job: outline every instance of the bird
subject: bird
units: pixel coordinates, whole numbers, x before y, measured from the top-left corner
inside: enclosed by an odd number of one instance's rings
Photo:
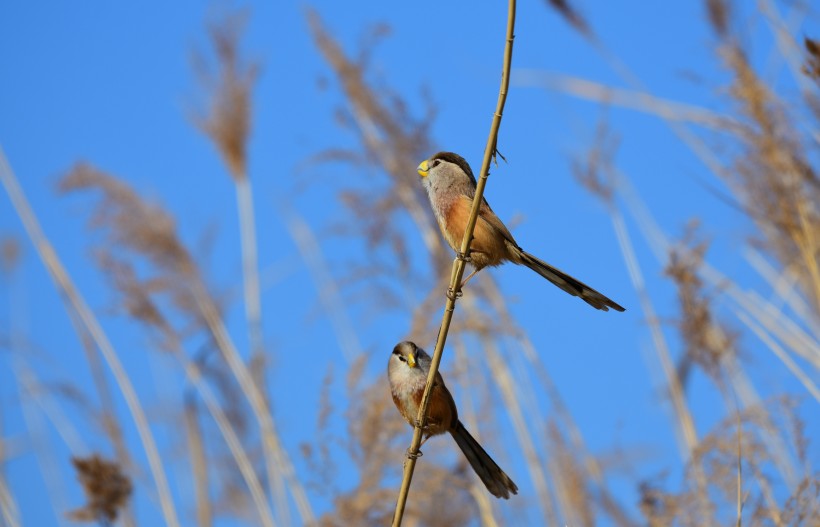
[[[517,494],[519,488],[470,434],[459,419],[454,399],[445,385],[442,375],[437,372],[431,392],[422,444],[431,437],[449,432],[452,436],[474,470],[491,494],[499,498],[509,499],[510,494]],[[388,362],[388,377],[393,401],[400,413],[409,424],[415,425],[431,362],[431,357],[414,343],[409,341],[403,341],[395,346]]]
[[[482,199],[470,247],[469,259],[475,269],[461,284],[462,288],[473,276],[486,267],[495,267],[507,262],[526,266],[569,294],[579,297],[594,308],[605,311],[612,309],[623,312],[625,308],[589,286],[522,249],[504,224],[492,210],[486,200]],[[452,249],[458,253],[468,222],[476,189],[476,180],[468,163],[464,158],[454,152],[439,152],[419,164],[417,171],[427,192],[433,211],[443,236]]]

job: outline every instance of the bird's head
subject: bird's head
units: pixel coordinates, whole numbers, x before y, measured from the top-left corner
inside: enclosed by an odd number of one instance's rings
[[[440,180],[452,180],[458,178],[469,178],[475,186],[476,181],[472,171],[469,165],[465,159],[459,155],[452,152],[439,152],[423,162],[417,167],[417,171],[423,180],[431,181]]]
[[[405,363],[410,368],[416,368],[419,364],[419,352],[424,353],[415,343],[409,341],[405,341],[396,345],[393,350],[391,358],[391,362],[397,361],[395,362]]]

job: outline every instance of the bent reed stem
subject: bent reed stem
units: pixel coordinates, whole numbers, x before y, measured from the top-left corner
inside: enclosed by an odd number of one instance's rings
[[[457,257],[454,259],[445,308],[427,380],[420,405],[413,436],[405,461],[402,482],[392,523],[392,527],[400,527],[402,520],[416,462],[418,457],[434,379],[438,371],[451,321],[453,316],[456,300],[461,292],[460,286],[469,256],[471,242],[489,173],[489,165],[496,154],[497,138],[509,86],[516,8],[516,0],[508,0],[508,15],[501,86],[484,155],[468,222]]]

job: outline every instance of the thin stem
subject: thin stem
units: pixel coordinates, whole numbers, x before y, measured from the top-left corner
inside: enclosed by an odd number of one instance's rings
[[[59,461],[56,454],[56,450],[50,443],[43,417],[50,418],[43,407],[35,391],[40,391],[40,386],[35,387],[32,373],[24,366],[22,356],[15,357],[13,369],[17,380],[19,399],[23,402],[21,408],[26,430],[26,440],[34,452],[36,461],[45,484],[45,491],[43,502],[49,504],[53,512],[58,525],[65,527],[66,523],[62,518],[61,511],[66,511],[68,502],[66,489],[58,483],[62,479],[59,475]],[[64,429],[52,422],[52,424],[73,455],[78,452],[76,444],[72,446],[72,441],[68,439],[69,435],[63,433]],[[32,405],[39,405],[39,411],[35,410]]]
[[[237,209],[238,209],[243,270],[244,298],[247,327],[252,360],[264,356],[264,347],[261,317],[262,312],[258,270],[257,244],[255,228],[252,185],[246,173],[235,173],[232,178],[236,184]],[[268,475],[277,513],[281,522],[286,525],[290,525],[290,513],[288,504],[287,493],[281,471],[274,470],[273,466],[268,463]],[[265,397],[264,382],[259,389]],[[264,373],[256,378],[264,380]]]
[[[728,276],[704,261],[701,271],[703,276],[709,283],[721,288],[725,295],[762,325],[766,330],[786,344],[791,351],[801,356],[812,364],[816,369],[820,369],[820,343],[790,318],[783,316],[775,306],[752,291],[748,291],[739,287]],[[649,243],[650,248],[658,261],[663,261],[670,250],[671,244],[644,203],[639,196],[628,178],[619,174],[617,178],[620,195],[628,202],[628,209],[635,219],[637,225]]]
[[[194,286],[193,293],[199,308],[213,336],[218,347],[222,352],[231,371],[248,401],[256,418],[260,425],[264,453],[268,474],[272,477],[283,477],[288,484],[295,501],[303,523],[308,524],[312,523],[315,517],[303,487],[295,476],[295,472],[286,451],[282,445],[266,400],[260,388],[254,380],[247,366],[242,360],[222,320],[216,307],[204,289],[204,285],[198,284]]]
[[[713,512],[707,491],[707,480],[699,461],[695,457],[695,449],[699,443],[693,416],[684,396],[683,388],[675,371],[672,359],[653,304],[646,288],[642,271],[622,215],[615,207],[608,207],[620,248],[625,259],[633,286],[638,294],[641,306],[645,314],[651,330],[655,351],[666,380],[676,419],[675,423],[685,445],[684,460],[691,460],[693,473],[697,486],[697,499],[704,515],[712,519]]]
[[[319,301],[329,317],[334,332],[341,352],[348,365],[352,364],[362,352],[362,347],[353,325],[345,303],[339,293],[340,288],[330,271],[328,264],[324,257],[323,248],[308,223],[293,209],[284,200],[280,205],[289,232],[314,282]]]
[[[481,441],[478,433],[478,423],[475,410],[471,398],[464,388],[464,384],[469,384],[473,374],[471,370],[464,341],[456,334],[453,348],[456,355],[456,363],[465,365],[460,387],[465,394],[461,402],[459,409],[460,418],[470,430],[474,430],[476,439]],[[469,492],[477,506],[480,520],[482,527],[498,527],[493,512],[492,505],[487,494],[484,490],[484,486],[475,478],[469,487]]]
[[[496,109],[493,118],[469,219],[460,248],[459,255],[454,261],[445,309],[421,402],[412,440],[404,466],[403,478],[392,523],[393,527],[399,527],[401,524],[425,424],[433,383],[441,361],[443,351],[453,314],[457,297],[460,293],[460,286],[467,260],[463,255],[469,256],[470,245],[489,172],[490,163],[496,152],[498,132],[508,91],[512,54],[516,8],[516,0],[508,0],[508,16],[502,78]]]
[[[172,527],[179,527],[179,522],[168,483],[157,447],[146,416],[132,383],[109,339],[91,310],[77,289],[45,235],[6,159],[4,151],[0,147],[0,178],[11,200],[13,205],[42,261],[57,287],[68,303],[76,312],[108,364],[120,388],[134,421],[154,479],[161,507],[166,524]]]
[[[246,316],[252,355],[260,355],[264,353],[263,337],[261,319],[262,313],[258,269],[257,247],[254,216],[252,185],[248,177],[235,178],[243,266],[244,296]]]
[[[198,364],[186,356],[179,342],[175,333],[168,333],[168,339],[172,356],[177,360],[183,369],[188,380],[195,389],[216,424],[238,467],[251,495],[260,517],[262,527],[277,527],[270,507],[261,484],[256,470],[251,462],[234,426],[220,405],[216,395],[206,381]]]
[[[198,527],[212,527],[213,514],[209,493],[209,474],[202,432],[199,425],[199,412],[196,401],[191,396],[185,396],[183,412],[188,450],[194,481],[195,507]]]
[[[673,363],[669,349],[660,326],[659,318],[646,289],[643,275],[623,218],[618,210],[611,208],[610,212],[613,224],[620,247],[626,263],[633,286],[638,294],[641,305],[649,325],[655,350],[668,385],[670,395],[677,420],[678,430],[686,447],[682,454],[683,459],[687,460],[692,454],[698,443],[698,439],[691,412],[686,403],[682,388],[675,372]]]
[[[176,353],[175,355],[184,367],[186,375],[195,387],[209,411],[227,444],[247,485],[260,516],[261,524],[265,527],[276,527],[272,512],[265,498],[263,490],[253,466],[244,449],[234,427],[220,406],[216,396],[202,377],[202,373],[196,363],[187,359],[182,353]]]
[[[528,420],[520,401],[521,397],[516,394],[515,389],[516,382],[507,364],[505,364],[493,340],[487,339],[484,346],[489,368],[493,372],[492,376],[501,395],[520,445],[538,497],[538,504],[546,524],[555,514],[549,499],[549,489],[546,475],[542,468],[544,463],[540,456],[536,441],[526,424]]]
[[[769,334],[742,311],[735,309],[735,314],[777,357],[802,384],[817,402],[820,403],[820,390],[812,380],[788,354]]]
[[[736,480],[737,484],[736,507],[736,527],[741,527],[742,521],[742,507],[743,503],[742,484],[742,426],[740,412],[736,399],[735,401],[735,410],[737,418],[737,473]]]
[[[644,90],[620,88],[574,76],[532,69],[516,68],[515,85],[520,86],[535,86],[554,91],[561,92],[582,99],[608,106],[613,106],[645,113],[669,122],[690,123],[714,130],[742,132],[742,125],[732,117],[713,110],[687,103],[658,97]]]
[[[17,505],[3,476],[0,474],[0,515],[9,527],[20,527],[19,512]]]
[[[126,447],[119,416],[114,409],[114,402],[102,362],[92,339],[75,310],[68,310],[69,318],[82,345],[101,407],[101,416],[104,430],[112,444],[117,461],[124,467],[133,466],[133,461]],[[124,527],[137,527],[132,505],[130,501],[124,505],[120,515]]]

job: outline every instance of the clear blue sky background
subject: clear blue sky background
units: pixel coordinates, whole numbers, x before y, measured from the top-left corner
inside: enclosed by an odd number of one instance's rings
[[[94,2],[55,3],[5,2],[0,8],[0,142],[49,238],[82,291],[103,322],[154,418],[166,419],[159,401],[180,399],[179,387],[162,383],[170,364],[147,351],[147,338],[106,311],[113,299],[88,254],[93,239],[84,228],[89,200],[56,196],[55,181],[80,159],[126,179],[134,188],[175,212],[183,238],[193,244],[207,227],[219,226],[211,260],[201,263],[220,288],[240,288],[241,275],[233,185],[213,147],[187,119],[199,92],[189,61],[192,49],[206,47],[204,24],[215,11],[207,2],[122,3]],[[680,467],[648,332],[606,211],[571,178],[569,157],[591,143],[599,117],[606,115],[621,139],[616,164],[632,179],[664,230],[677,235],[689,218],[700,217],[714,243],[709,260],[748,287],[762,287],[739,253],[750,230],[743,217],[704,189],[703,180],[721,190],[723,186],[658,117],[615,107],[609,109],[533,85],[515,71],[498,146],[509,161],[492,172],[486,196],[502,219],[520,218],[514,233],[523,247],[598,288],[628,308],[625,314],[597,312],[551,288],[525,269],[510,267],[492,271],[510,298],[519,324],[528,330],[594,453],[614,445],[643,450],[639,464],[626,469],[618,494],[635,503],[634,477],[651,475],[668,466],[678,477]],[[355,146],[354,139],[337,125],[333,112],[343,102],[338,85],[312,42],[305,18],[306,3],[251,2],[244,49],[264,66],[256,90],[249,173],[254,181],[261,267],[278,277],[263,290],[266,341],[275,352],[271,380],[274,410],[299,474],[307,474],[297,446],[313,438],[320,386],[330,363],[343,372],[345,363],[327,315],[318,307],[315,285],[285,227],[279,203],[285,199],[320,234],[341,217],[335,192],[358,175],[342,164],[303,167],[306,160],[326,148]],[[497,94],[506,10],[504,2],[425,2],[317,2],[313,5],[348,52],[356,52],[362,36],[375,23],[387,23],[393,31],[372,53],[372,68],[419,113],[425,87],[440,110],[432,133],[440,148],[461,152],[478,170]],[[0,336],[15,327],[34,350],[21,356],[0,352],[0,401],[2,434],[21,450],[4,466],[25,525],[59,525],[44,479],[72,481],[68,448],[35,405],[44,433],[32,443],[21,410],[15,365],[25,364],[44,382],[65,380],[91,386],[81,348],[56,292],[5,195],[0,198],[0,235],[23,239],[23,260],[12,281],[0,281]],[[725,108],[727,77],[717,64],[701,2],[586,2],[580,4],[601,41],[654,95],[707,108]],[[630,87],[603,57],[541,2],[520,2],[514,67],[578,76],[613,86]],[[363,352],[385,357],[408,330],[408,318],[393,314],[372,318],[372,307],[357,305],[350,312]],[[792,82],[762,18],[742,16],[749,45],[775,87]],[[675,316],[675,292],[632,224],[639,257],[661,317]],[[786,390],[803,395],[783,366],[749,338],[755,359],[754,378],[771,393]],[[716,393],[698,376],[688,392],[701,435],[725,415]],[[44,440],[56,459],[58,473],[43,477],[32,451]],[[247,350],[241,302],[236,301],[226,316],[235,339]],[[137,509],[141,525],[160,524],[158,504],[138,494]],[[331,263],[345,262],[355,249],[338,239],[327,240],[326,256]],[[525,496],[533,494],[521,456],[507,455]],[[817,408],[807,402],[801,407],[812,438],[820,433]],[[63,510],[82,503],[78,488],[61,488]],[[187,475],[169,474],[177,496],[190,497]],[[106,441],[80,429],[84,449],[105,448]],[[496,444],[517,448],[514,434],[503,432]],[[816,18],[794,34],[818,34]],[[370,363],[372,376],[384,374],[381,358]],[[161,436],[165,453],[181,448]],[[316,511],[327,510],[327,501],[315,496]],[[128,432],[133,451],[140,452],[134,431]],[[682,352],[670,329],[674,355]],[[820,466],[817,447],[811,453],[815,468]],[[407,243],[423,251],[420,237]],[[415,166],[407,166],[407,177],[415,178]],[[343,398],[343,381],[333,388]]]

